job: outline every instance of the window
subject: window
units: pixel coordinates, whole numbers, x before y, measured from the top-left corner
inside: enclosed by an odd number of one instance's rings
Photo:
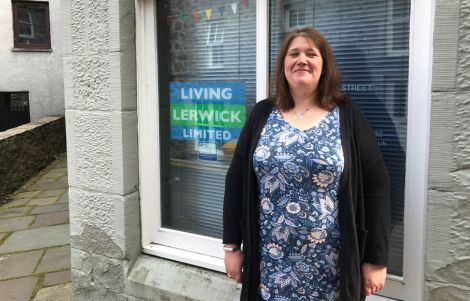
[[[212,1],[186,1],[156,1],[157,30],[158,94],[158,108],[157,125],[160,130],[154,134],[159,138],[158,183],[159,190],[154,197],[157,214],[153,227],[157,229],[150,238],[149,252],[174,259],[175,251],[165,252],[166,247],[210,256],[219,263],[217,269],[223,269],[221,262],[223,252],[220,246],[222,234],[222,211],[225,175],[231,160],[236,142],[248,113],[255,102],[256,94],[256,2]]]
[[[49,6],[47,2],[27,1],[12,1],[13,13],[14,43],[14,48],[41,49],[50,49],[51,47],[50,39],[49,16]]]
[[[284,5],[285,13],[284,21],[285,23],[285,30],[288,31],[294,30],[296,28],[300,28],[306,26],[307,14],[306,9],[307,3],[303,2],[299,3],[289,4]],[[285,1],[288,2],[290,1]]]
[[[223,55],[224,29],[222,24],[219,30],[219,22],[208,22],[207,44],[208,48],[208,62],[209,68],[223,68]]]
[[[219,271],[224,271],[220,245],[223,180],[236,140],[224,138],[224,131],[230,132],[231,137],[237,137],[238,120],[226,120],[221,123],[208,122],[207,116],[229,117],[221,111],[232,110],[231,117],[245,118],[256,100],[264,99],[272,87],[268,82],[281,39],[285,33],[289,8],[301,2],[304,3],[305,23],[319,28],[331,42],[344,74],[343,91],[350,94],[363,108],[376,132],[383,153],[391,172],[395,186],[393,191],[394,221],[390,267],[386,289],[380,294],[399,300],[421,300],[423,288],[424,224],[427,184],[427,151],[429,127],[433,5],[425,0],[395,0],[393,6],[396,13],[391,15],[389,1],[316,1],[279,1],[275,0],[255,1],[148,1],[138,0],[137,23],[139,142],[140,195],[142,204],[142,243],[145,252],[151,254]],[[216,35],[211,23],[219,22],[217,32],[223,29],[224,56],[224,68],[211,69],[207,63],[208,39],[214,41]],[[390,21],[402,31],[394,39],[396,53],[390,54]],[[206,94],[211,103],[196,102],[197,98]],[[234,92],[238,97],[228,97],[227,91]],[[207,118],[198,124],[198,116]],[[374,297],[370,300],[390,300]]]

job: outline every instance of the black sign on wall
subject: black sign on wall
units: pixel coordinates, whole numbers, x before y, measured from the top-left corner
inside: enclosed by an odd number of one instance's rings
[[[29,92],[0,92],[0,131],[4,131],[26,123],[30,123],[29,96]]]

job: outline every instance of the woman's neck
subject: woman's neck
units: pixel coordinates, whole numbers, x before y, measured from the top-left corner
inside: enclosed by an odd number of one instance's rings
[[[294,108],[302,108],[300,109],[316,107],[317,105],[316,106],[315,96],[311,93],[292,93],[292,98],[294,102]]]

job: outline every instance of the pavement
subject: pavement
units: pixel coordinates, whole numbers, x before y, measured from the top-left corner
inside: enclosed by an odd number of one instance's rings
[[[64,154],[32,178],[17,191],[11,197],[5,205],[6,200],[1,200],[0,215],[0,301],[66,301],[73,300],[70,269],[70,245],[68,199],[67,160]]]

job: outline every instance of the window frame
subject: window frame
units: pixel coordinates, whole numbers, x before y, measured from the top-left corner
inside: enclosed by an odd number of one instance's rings
[[[142,234],[142,252],[218,271],[225,272],[222,256],[221,240],[167,229],[158,229],[161,224],[159,195],[160,197],[160,176],[158,86],[156,12],[156,0],[135,0],[136,10],[137,89],[137,102],[139,146],[139,164]],[[408,97],[407,157],[405,183],[403,277],[388,275],[387,287],[379,295],[401,300],[423,300],[424,276],[425,219],[427,192],[427,171],[429,147],[432,65],[432,34],[434,26],[434,11],[435,1],[411,0],[410,17]],[[256,100],[260,101],[268,96],[269,74],[269,0],[257,1],[256,30],[257,47],[256,78]],[[157,243],[163,239],[173,240],[172,246],[164,245]],[[375,296],[369,300],[390,300],[385,297]],[[204,250],[208,250],[211,255],[204,254]],[[181,246],[181,242],[186,242],[186,247]]]
[[[15,49],[27,49],[29,50],[38,49],[42,50],[47,49],[51,49],[50,21],[49,6],[49,2],[45,1],[22,1],[12,0],[12,9],[13,17],[12,15],[13,27],[13,39]],[[45,10],[45,24],[44,24],[46,32],[46,43],[24,43],[20,42],[20,23],[21,21],[18,17],[18,8],[20,7],[41,9]],[[33,29],[32,35],[34,36],[34,20],[30,20],[33,22],[31,26]]]

